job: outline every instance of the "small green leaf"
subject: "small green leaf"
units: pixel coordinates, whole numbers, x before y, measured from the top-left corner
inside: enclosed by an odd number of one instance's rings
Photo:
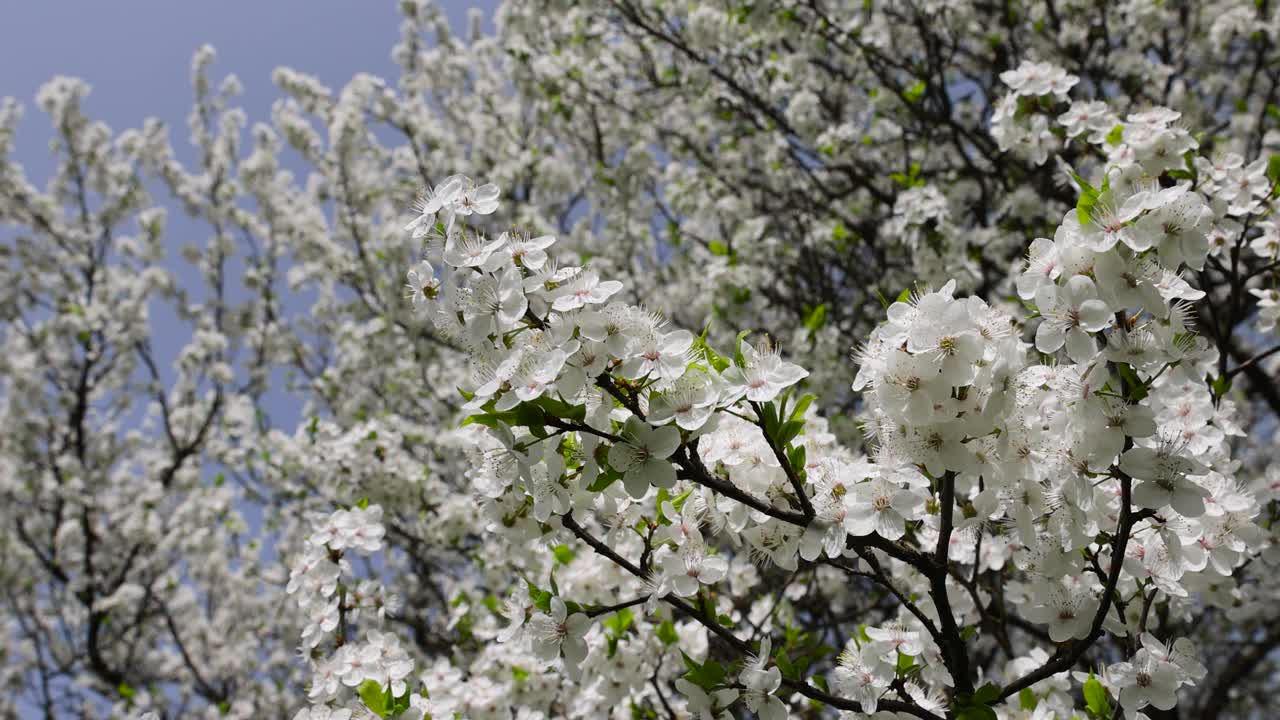
[[[671,503],[674,509],[679,513],[692,493],[692,489],[685,491],[671,499]]]
[[[904,98],[910,103],[915,103],[922,97],[927,87],[927,83],[923,80],[919,80],[903,92]]]
[[[556,562],[560,564],[566,565],[572,562],[575,557],[575,553],[567,544],[561,544],[556,546],[552,549]]]
[[[1083,178],[1074,172],[1070,175],[1080,188],[1081,192],[1077,205],[1077,216],[1081,225],[1087,225],[1091,220],[1092,211],[1096,204],[1101,193]]]
[[[988,682],[976,690],[972,696],[972,704],[990,705],[997,701],[1000,695],[1000,689],[992,683]]]
[[[1232,386],[1232,381],[1230,377],[1224,375],[1211,379],[1210,386],[1215,397],[1220,398],[1224,397],[1230,390]]]
[[[688,671],[682,676],[688,681],[709,692],[721,684],[727,674],[725,668],[717,661],[710,659],[705,663],[699,664],[682,651],[681,653]]]
[[[727,256],[731,253],[728,245],[720,241],[710,241],[708,244],[708,249],[713,255],[720,256]]]
[[[628,608],[624,608],[616,612],[601,624],[616,637],[622,636],[632,624],[634,617],[632,611]]]
[[[622,479],[622,474],[610,467],[606,466],[600,468],[600,473],[592,483],[586,488],[591,492],[601,492],[618,480]]]
[[[1131,366],[1125,363],[1116,363],[1117,370],[1125,382],[1126,390],[1126,395],[1130,402],[1138,402],[1145,398],[1148,394],[1148,389],[1146,383],[1142,381]]]
[[[1019,693],[1019,704],[1022,709],[1033,712],[1038,705],[1039,699],[1030,688],[1023,688]]]
[[[1084,683],[1083,694],[1087,708],[1091,715],[1101,718],[1112,718],[1112,710],[1107,695],[1107,691],[1100,681],[1091,673],[1089,679]]]
[[[358,686],[358,693],[367,708],[377,716],[383,718],[387,717],[390,709],[388,699],[389,692],[384,691],[381,685],[376,680],[366,680]]]
[[[666,645],[674,645],[678,643],[679,639],[678,634],[673,624],[669,619],[659,624],[656,631],[658,639]]]
[[[804,394],[797,402],[790,412],[789,419],[793,421],[799,420],[803,420],[805,414],[812,403],[816,399],[816,395],[812,394]]]
[[[788,679],[799,680],[799,674],[796,669],[787,656],[785,650],[779,649],[775,654],[774,658],[777,665],[783,676]]]
[[[551,607],[550,601],[554,595],[550,592],[541,589],[529,581],[526,582],[530,598],[538,609],[546,613],[550,613]]]
[[[735,340],[734,357],[735,363],[740,367],[745,367],[746,363],[741,349],[743,341],[751,334],[751,330],[744,330],[739,332]]]
[[[117,687],[117,691],[120,696],[126,700],[132,700],[136,694],[136,690],[131,686],[124,682],[120,682]]]
[[[1122,141],[1124,128],[1123,124],[1117,124],[1107,135],[1105,139],[1107,144],[1115,146],[1120,144]]]
[[[816,331],[822,328],[826,323],[828,307],[826,303],[821,303],[810,310],[807,314],[803,322],[804,327],[811,331]]]

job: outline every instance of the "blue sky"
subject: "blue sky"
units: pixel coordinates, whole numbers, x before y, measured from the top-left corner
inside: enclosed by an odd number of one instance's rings
[[[35,105],[35,95],[42,84],[57,74],[81,77],[93,87],[84,109],[91,118],[105,122],[116,132],[139,125],[152,115],[165,122],[179,159],[189,163],[196,156],[187,141],[186,118],[191,106],[190,61],[194,50],[207,42],[218,51],[210,75],[215,85],[227,74],[236,74],[245,90],[239,100],[251,123],[270,119],[270,105],[280,95],[270,79],[274,68],[285,65],[314,75],[335,91],[360,71],[392,79],[397,71],[389,54],[399,35],[400,17],[397,0],[0,0],[0,96],[14,96],[26,107],[18,131],[14,156],[34,184],[42,187],[52,170],[48,119]],[[188,220],[171,200],[167,236],[171,266],[182,280],[195,277],[177,255],[182,243],[204,244],[209,230]],[[153,336],[163,373],[189,336],[170,312],[154,308]],[[471,7],[491,14],[497,0],[438,0],[456,31],[464,31]],[[298,411],[283,395],[270,395],[267,410],[274,423],[290,432]],[[163,203],[168,194],[156,183],[152,194]],[[15,229],[0,227],[0,237]]]
[[[33,106],[35,93],[42,83],[56,74],[79,76],[93,85],[87,112],[118,130],[139,125],[146,116],[157,116],[182,133],[174,132],[175,145],[185,138],[185,116],[190,107],[189,66],[193,50],[207,42],[219,51],[213,77],[235,72],[244,86],[243,103],[251,120],[265,119],[276,92],[270,80],[272,69],[283,64],[314,74],[331,87],[339,87],[359,71],[390,77],[395,71],[388,54],[398,35],[399,14],[396,0],[0,0],[0,96],[16,96],[28,109],[19,133],[17,156],[33,180],[43,177],[48,166],[45,119]],[[464,29],[468,10],[474,6],[491,13],[496,0],[439,0],[456,29]]]

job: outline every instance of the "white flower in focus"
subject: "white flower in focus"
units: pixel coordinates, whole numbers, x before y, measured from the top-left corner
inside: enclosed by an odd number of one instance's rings
[[[1032,586],[1034,591],[1029,604],[1023,611],[1024,617],[1035,623],[1047,625],[1051,641],[1063,642],[1069,639],[1083,639],[1089,635],[1097,605],[1096,599],[1086,592],[1078,589],[1070,589],[1054,582],[1036,584]]]
[[[787,711],[785,704],[773,694],[781,685],[781,673],[777,667],[765,668],[770,658],[771,642],[769,637],[762,639],[759,654],[744,666],[739,675],[739,681],[744,686],[743,699],[748,708],[757,714],[761,720],[787,720]]]
[[[415,308],[428,306],[437,296],[439,292],[440,284],[431,265],[427,261],[422,261],[406,273],[406,290],[405,294]]]
[[[456,175],[448,178],[434,188],[425,189],[415,204],[414,211],[419,214],[410,223],[405,226],[405,231],[411,232],[414,239],[418,239],[428,234],[433,228],[437,213],[443,210],[448,210],[450,214],[448,224],[452,224],[452,205],[462,190],[465,177]]]
[[[612,296],[622,289],[622,283],[614,280],[601,281],[596,273],[589,271],[584,271],[578,275],[558,292],[552,304],[552,308],[559,312],[565,312],[587,306],[604,303]]]
[[[1208,469],[1195,460],[1180,454],[1179,444],[1162,440],[1155,448],[1135,447],[1125,452],[1121,457],[1119,468],[1141,482],[1133,490],[1133,504],[1143,508],[1158,509],[1169,506],[1185,517],[1192,518],[1201,516],[1205,513],[1204,498],[1210,494],[1205,488],[1187,479],[1188,474],[1203,474]]]
[[[527,631],[531,640],[533,653],[541,660],[548,661],[554,659],[562,653],[567,667],[572,672],[576,672],[587,653],[587,645],[584,638],[592,623],[591,619],[583,613],[568,615],[565,603],[558,597],[553,597],[550,602],[550,612],[537,614],[527,624]]]
[[[651,486],[669,488],[675,484],[676,472],[668,459],[680,445],[680,433],[675,427],[667,426],[655,428],[635,416],[627,420],[621,432],[622,442],[615,443],[608,452],[608,462],[615,470],[624,473],[623,481],[628,493],[635,498],[642,498]]]
[[[1073,361],[1081,363],[1089,361],[1097,352],[1096,345],[1088,333],[1100,331],[1109,325],[1112,313],[1105,303],[1098,298],[1097,290],[1092,280],[1082,274],[1070,277],[1065,286],[1043,285],[1036,291],[1036,303],[1043,318],[1036,332],[1035,344],[1038,351],[1051,354],[1066,345],[1068,355]]]
[[[744,363],[727,368],[722,376],[729,386],[725,403],[745,395],[747,400],[760,403],[772,401],[780,392],[808,376],[809,372],[798,365],[783,361],[775,347],[758,351],[748,342],[744,340],[741,344]]]

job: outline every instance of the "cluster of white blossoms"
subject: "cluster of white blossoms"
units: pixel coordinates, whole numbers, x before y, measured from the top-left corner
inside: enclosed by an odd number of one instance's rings
[[[1048,113],[1056,104],[1066,101],[1070,90],[1079,82],[1079,78],[1052,64],[1029,61],[1024,61],[1018,68],[1000,73],[1000,79],[1014,91],[1000,99],[995,108],[991,122],[991,133],[1002,151],[1012,150],[1037,165],[1044,163],[1052,150],[1057,149],[1060,145],[1052,130],[1052,119]],[[1058,121],[1078,132],[1081,128],[1092,129],[1097,125],[1098,119],[1076,116],[1065,116]],[[1100,116],[1105,110],[1099,109]]]
[[[395,634],[366,628],[360,641],[355,643],[352,632],[363,615],[373,614],[380,621],[399,604],[377,581],[357,578],[347,555],[352,552],[367,556],[382,549],[386,530],[382,522],[382,506],[368,504],[314,517],[313,531],[292,568],[286,592],[297,597],[297,604],[309,617],[301,635],[304,655],[311,660],[313,672],[308,695],[313,705],[300,709],[296,720],[346,720],[352,712],[341,703],[346,688],[359,693],[366,706],[392,707],[399,703],[404,711],[413,708],[418,718],[423,717],[425,698],[409,691],[409,681],[416,665]]]
[[[492,238],[454,218],[494,209],[469,197],[496,194],[466,178],[452,178],[429,194],[409,228],[427,241],[427,258],[408,273],[408,295],[444,336],[470,354],[469,423],[483,426],[471,475],[494,531],[515,542],[576,538],[643,584],[636,600],[655,621],[706,601],[705,591],[729,579],[739,549],[788,571],[814,561],[852,569],[860,561],[903,602],[897,621],[850,641],[835,670],[833,688],[866,714],[884,707],[913,714],[945,709],[941,688],[953,688],[953,703],[1001,701],[1071,669],[1066,650],[1028,668],[1003,688],[974,693],[957,625],[974,623],[987,611],[941,569],[952,563],[1021,571],[1009,581],[1012,608],[1056,642],[1096,639],[1104,631],[1137,638],[1156,594],[1178,603],[1197,588],[1226,583],[1255,538],[1257,502],[1234,485],[1222,437],[1235,432],[1230,403],[1219,402],[1202,381],[1214,369],[1215,351],[1195,335],[1188,303],[1202,296],[1179,273],[1204,267],[1210,230],[1226,211],[1187,182],[1159,184],[1149,173],[1165,171],[1164,153],[1185,146],[1185,133],[1170,127],[1177,114],[1158,109],[1130,117],[1096,188],[1080,177],[1081,205],[1066,216],[1053,239],[1035,240],[1016,286],[1028,314],[956,294],[954,283],[899,299],[857,354],[871,456],[860,456],[837,444],[810,407],[813,397],[791,395],[807,374],[770,344],[740,337],[730,354],[618,297],[624,288],[585,266],[561,265],[546,252],[553,240],[512,229]],[[582,684],[601,680],[584,659],[612,634],[593,630],[593,618],[613,610],[562,598],[552,576],[550,592],[531,584],[511,597],[503,642],[526,642],[540,660],[562,659],[568,677]],[[786,717],[782,676],[770,663],[768,636],[759,651],[740,638],[734,644],[755,655],[733,683],[695,663],[681,684],[690,706],[713,718],[738,701],[763,717]],[[1173,688],[1199,678],[1149,639],[1135,656],[1101,671],[1101,681],[1128,708],[1168,706]],[[1022,93],[1063,95],[1073,79],[1037,65],[1006,79]],[[697,617],[710,630],[726,638],[734,616]],[[817,688],[791,676],[787,690],[819,698]]]
[[[993,17],[991,2],[702,3],[514,0],[461,34],[435,0],[403,0],[391,79],[360,73],[339,87],[281,68],[269,118],[236,108],[240,82],[210,78],[211,49],[196,54],[188,151],[172,148],[163,122],[115,131],[82,112],[89,86],[60,77],[38,94],[53,137],[47,178],[22,169],[20,105],[0,99],[0,221],[17,229],[0,240],[1,525],[9,641],[0,644],[0,715],[122,715],[144,710],[238,720],[291,713],[316,693],[305,719],[427,716],[440,720],[716,717],[1035,720],[1085,716],[1138,717],[1174,703],[1180,716],[1266,715],[1274,675],[1233,660],[1274,643],[1280,580],[1280,467],[1275,463],[1280,269],[1280,137],[1269,69],[1280,63],[1280,3],[1128,3],[1103,17],[1033,0]],[[205,229],[177,254],[161,206],[177,203]],[[460,172],[425,193],[406,232],[406,191],[442,168]],[[306,404],[289,435],[278,406]]]
[[[314,649],[337,628],[333,654],[318,661],[311,697],[325,707],[341,707],[340,686],[361,688],[360,699],[378,715],[502,714],[494,675],[509,666],[520,692],[545,693],[526,665],[556,666],[579,693],[572,712],[587,715],[643,688],[639,667],[679,689],[683,698],[654,697],[705,718],[729,717],[739,707],[773,720],[802,696],[865,717],[1000,716],[1022,718],[1071,713],[1070,672],[1099,637],[1127,638],[1125,656],[1082,679],[1087,696],[1113,697],[1129,712],[1173,706],[1177,688],[1203,679],[1187,638],[1162,646],[1146,627],[1154,604],[1173,614],[1199,603],[1231,605],[1233,573],[1261,545],[1257,499],[1237,485],[1225,438],[1242,433],[1220,388],[1217,350],[1196,334],[1192,303],[1205,296],[1183,276],[1214,263],[1214,238],[1273,188],[1251,189],[1253,173],[1230,158],[1209,168],[1190,160],[1196,144],[1169,109],[1153,108],[1119,120],[1104,104],[1068,105],[1059,135],[1047,128],[1076,79],[1050,64],[1026,64],[1002,78],[1014,91],[994,120],[1002,143],[1025,131],[1041,163],[1053,143],[1083,143],[1097,163],[1072,174],[1081,197],[1050,238],[1035,239],[1010,284],[1015,303],[959,295],[955,281],[903,293],[855,354],[865,452],[841,446],[800,386],[809,376],[766,336],[740,335],[725,348],[627,300],[626,287],[595,268],[553,254],[554,237],[514,226],[489,234],[473,222],[498,210],[499,188],[456,175],[425,192],[406,231],[425,245],[425,256],[406,271],[406,297],[439,338],[468,356],[462,436],[474,445],[468,478],[480,500],[477,515],[498,543],[548,552],[513,561],[521,580],[460,593],[453,618],[508,650],[507,665],[482,653],[476,693],[461,692],[457,673],[434,670],[420,676],[435,699],[407,692],[412,665],[389,636],[373,632],[356,645],[343,629],[368,591],[343,579],[342,552],[378,550],[381,530],[363,509],[343,510],[317,526],[289,587],[307,589],[313,614],[303,642]],[[897,601],[894,611],[818,656],[791,629],[809,610],[787,603],[786,618],[774,618],[782,597],[739,605],[733,599],[763,581],[752,562],[794,574],[822,567],[814,578],[865,578]],[[1052,654],[992,636],[1008,658],[1003,674],[982,686],[965,644],[989,630],[991,613],[1014,614],[1056,648]],[[904,229],[946,222],[948,208],[936,191],[909,178],[900,209]],[[1001,608],[976,583],[987,571],[1002,577]],[[722,666],[708,639],[740,659]],[[490,615],[478,621],[469,604],[479,595]],[[828,676],[805,676],[809,662],[824,662]]]

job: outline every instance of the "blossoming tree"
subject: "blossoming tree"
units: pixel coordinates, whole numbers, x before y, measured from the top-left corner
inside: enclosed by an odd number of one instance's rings
[[[1277,287],[1274,18],[1266,4],[1129,4],[1115,16],[1053,1],[999,9],[980,3],[765,3],[677,8],[661,2],[555,3],[506,4],[496,37],[455,38],[427,3],[405,3],[397,85],[361,75],[336,94],[295,70],[276,73],[285,96],[243,152],[234,79],[211,91],[208,50],[194,61],[196,172],[178,162],[158,124],[117,136],[82,115],[83,84],[58,79],[40,97],[59,134],[60,170],[41,192],[9,161],[0,166],[0,217],[22,231],[6,248],[3,482],[6,596],[5,676],[15,714],[355,718],[1162,718],[1265,711],[1277,622],[1274,537]],[[167,190],[213,233],[188,280],[163,269],[163,214],[145,190]],[[166,303],[192,329],[170,372],[158,355],[148,314]],[[275,427],[266,396],[285,389],[306,402],[298,428]],[[17,106],[4,106],[0,150],[10,149]],[[299,155],[310,175],[295,179],[287,153]]]

